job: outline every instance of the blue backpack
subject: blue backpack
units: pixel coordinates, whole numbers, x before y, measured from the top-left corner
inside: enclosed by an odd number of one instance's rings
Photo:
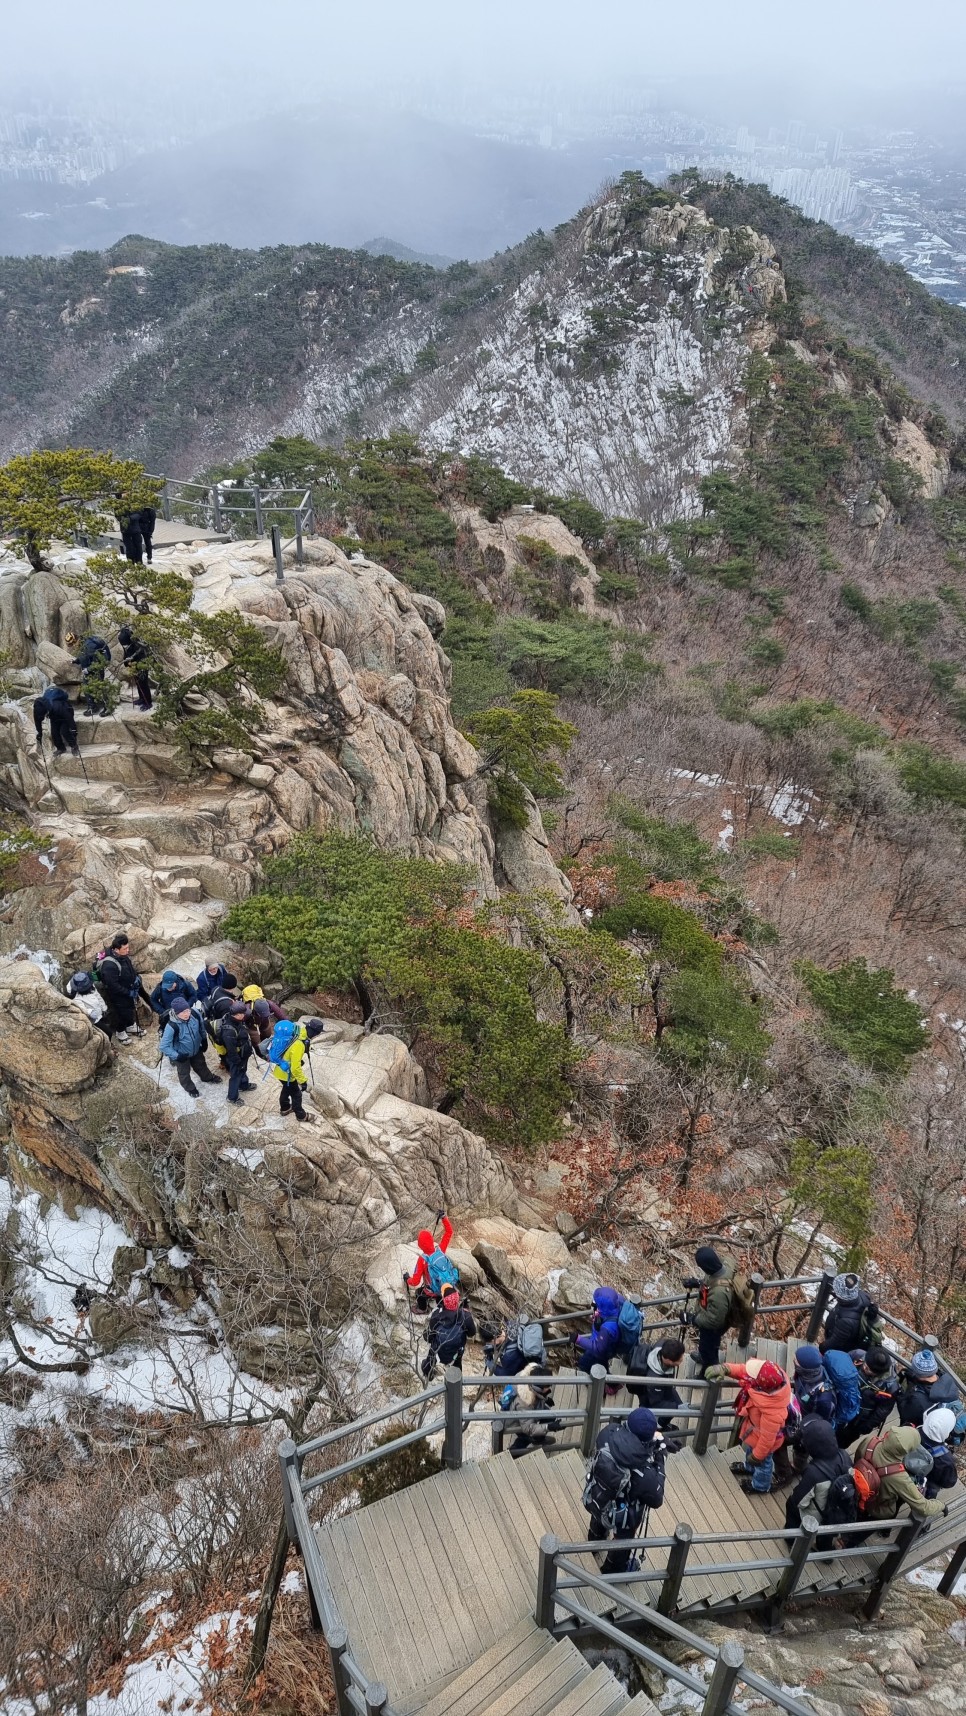
[[[276,1022],[273,1033],[268,1045],[269,1061],[271,1065],[278,1066],[283,1065],[285,1056],[299,1033],[300,1027],[297,1021],[283,1019]]]
[[[625,1357],[629,1359],[640,1340],[643,1328],[643,1320],[640,1310],[629,1299],[624,1299],[621,1305],[617,1322],[618,1338],[618,1351]]]
[[[439,1296],[444,1285],[449,1284],[459,1285],[459,1273],[457,1267],[448,1258],[442,1250],[438,1249],[425,1260],[431,1288]]]
[[[850,1423],[861,1411],[860,1381],[855,1365],[847,1353],[829,1349],[823,1356],[823,1367],[835,1393],[835,1414],[832,1427],[837,1429],[841,1426]]]

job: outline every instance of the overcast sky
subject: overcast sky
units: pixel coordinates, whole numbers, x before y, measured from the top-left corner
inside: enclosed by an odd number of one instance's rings
[[[951,82],[966,63],[966,0],[718,0],[446,0],[204,0],[167,0],[151,6],[131,0],[38,0],[4,8],[2,86],[8,94],[54,78],[67,89],[92,80],[126,90],[134,101],[145,78],[157,88],[170,78],[173,90],[203,74],[222,88],[241,81],[283,92],[294,80],[303,96],[358,96],[361,120],[374,81],[386,77],[488,77],[515,84],[548,77],[668,76],[686,90],[689,77],[714,78],[726,96],[730,81],[762,80],[762,90],[804,86],[819,103],[824,89],[882,90]]]

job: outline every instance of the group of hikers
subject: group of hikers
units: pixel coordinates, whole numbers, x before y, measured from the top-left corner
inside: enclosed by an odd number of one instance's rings
[[[194,981],[169,968],[149,992],[133,964],[128,933],[121,930],[95,958],[91,969],[75,971],[67,983],[65,993],[108,1038],[125,1045],[145,1034],[137,1019],[139,1004],[153,1015],[158,1028],[159,1067],[165,1058],[173,1066],[179,1084],[189,1097],[199,1098],[198,1082],[210,1085],[222,1082],[222,1070],[228,1074],[227,1102],[238,1105],[244,1092],[257,1088],[249,1076],[252,1060],[266,1062],[262,1077],[270,1072],[279,1084],[279,1111],[304,1123],[311,1119],[304,1106],[304,1093],[311,1071],[310,1046],[323,1033],[322,1019],[290,1020],[256,983],[242,985],[238,977],[215,958],[207,962]],[[214,1065],[208,1062],[209,1049],[214,1051]]]
[[[754,1296],[741,1271],[704,1245],[694,1255],[702,1276],[686,1278],[682,1329],[694,1328],[697,1343],[690,1354],[679,1335],[648,1338],[638,1306],[612,1286],[597,1287],[589,1315],[590,1329],[572,1337],[576,1369],[584,1372],[622,1360],[624,1369],[605,1385],[610,1395],[625,1387],[636,1403],[625,1419],[608,1422],[598,1435],[583,1496],[590,1518],[589,1541],[637,1538],[650,1510],[663,1505],[666,1458],[683,1447],[688,1422],[675,1423],[675,1413],[687,1413],[675,1382],[687,1356],[693,1360],[693,1376],[709,1383],[736,1382],[737,1452],[730,1470],[750,1497],[787,1489],[785,1527],[797,1531],[806,1512],[831,1526],[891,1520],[903,1506],[921,1521],[944,1511],[944,1493],[958,1483],[954,1448],[966,1441],[966,1401],[926,1345],[904,1361],[887,1346],[877,1305],[854,1272],[839,1273],[832,1283],[829,1308],[817,1341],[798,1346],[790,1373],[768,1358],[722,1363],[721,1346],[730,1329],[747,1329]],[[502,1338],[482,1324],[486,1370],[508,1379],[499,1402],[514,1433],[509,1452],[515,1457],[553,1445],[558,1424],[542,1322],[523,1314],[504,1325]],[[418,1233],[418,1264],[404,1278],[412,1309],[429,1314],[423,1376],[432,1377],[438,1364],[460,1367],[466,1344],[478,1327],[461,1292],[457,1267],[448,1254],[454,1228],[440,1210],[436,1229]],[[633,1547],[607,1550],[602,1570],[620,1572],[635,1564]]]
[[[78,648],[78,653],[72,657],[73,665],[81,669],[81,695],[87,717],[107,716],[110,712],[105,673],[113,661],[112,649],[108,641],[92,632],[82,639],[68,632],[65,639],[68,648]],[[74,708],[67,690],[63,686],[51,685],[32,704],[37,749],[42,751],[45,722],[49,723],[51,743],[56,754],[63,755],[68,751],[79,757],[78,732]],[[131,686],[134,710],[143,714],[154,707],[149,666],[151,651],[130,626],[124,625],[118,630],[117,643],[122,654],[118,667],[121,678]]]

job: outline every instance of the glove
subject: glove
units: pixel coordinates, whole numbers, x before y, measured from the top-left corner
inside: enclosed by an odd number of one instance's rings
[[[437,1222],[445,1219],[445,1212],[443,1209],[439,1209],[436,1214],[436,1218]]]
[[[709,1366],[704,1372],[705,1380],[711,1383],[717,1383],[723,1381],[726,1375],[726,1371],[724,1366],[720,1364]]]
[[[702,1282],[700,1278],[691,1277],[683,1279],[682,1284],[684,1288],[690,1291],[695,1290],[701,1286]]]
[[[694,1313],[680,1313],[680,1322],[682,1327],[692,1327],[695,1323],[695,1317]]]

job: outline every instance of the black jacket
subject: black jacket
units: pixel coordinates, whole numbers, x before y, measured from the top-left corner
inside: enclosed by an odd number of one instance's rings
[[[798,1529],[801,1523],[801,1507],[819,1484],[829,1483],[852,1469],[852,1460],[849,1454],[838,1446],[835,1434],[830,1424],[813,1416],[802,1426],[801,1445],[810,1458],[799,1481],[786,1500],[785,1523],[787,1529]]]
[[[934,1498],[943,1489],[955,1487],[958,1481],[958,1474],[955,1460],[949,1449],[943,1444],[934,1443],[920,1432],[922,1447],[933,1455],[933,1467],[926,1481],[925,1492],[928,1499]]]
[[[101,987],[108,1002],[115,996],[128,1000],[138,992],[142,984],[129,956],[122,956],[109,949],[104,959],[99,962],[98,975]]]
[[[630,1498],[650,1508],[661,1507],[664,1497],[665,1479],[663,1447],[656,1449],[654,1442],[643,1443],[625,1424],[606,1426],[597,1437],[596,1450],[607,1449],[616,1465],[625,1468],[631,1472]]]
[[[125,664],[140,664],[148,659],[150,653],[148,648],[137,636],[132,636],[131,641],[123,646],[123,659]]]
[[[907,1375],[896,1402],[901,1426],[920,1426],[927,1410],[940,1405],[950,1406],[956,1414],[961,1409],[956,1385],[950,1377],[942,1373],[930,1384],[923,1383]]]
[[[154,531],[157,517],[156,509],[149,507],[143,507],[137,516],[139,521],[141,532],[145,540],[150,540]]]
[[[868,1294],[860,1290],[856,1301],[846,1304],[836,1302],[826,1318],[821,1344],[824,1348],[849,1352],[858,1347],[867,1346],[866,1332],[862,1327],[864,1315],[871,1310],[872,1315],[866,1319],[866,1323],[878,1321],[878,1308]]]
[[[893,1373],[871,1380],[866,1379],[860,1369],[860,1413],[848,1426],[848,1437],[851,1442],[877,1431],[884,1425],[896,1404],[899,1388],[898,1377]]]
[[[429,1318],[428,1330],[431,1349],[435,1351],[442,1347],[445,1356],[443,1362],[451,1362],[449,1355],[458,1356],[456,1349],[458,1341],[460,1355],[468,1338],[474,1337],[477,1331],[474,1319],[468,1308],[461,1306],[454,1312],[441,1307],[436,1309]]]
[[[226,1059],[229,1066],[245,1065],[253,1052],[251,1038],[245,1019],[236,1019],[229,1014],[223,1017],[218,1028],[218,1038],[226,1052]]]
[[[676,1388],[664,1386],[652,1386],[642,1383],[636,1383],[628,1386],[628,1391],[635,1399],[637,1405],[656,1411],[675,1409],[682,1405],[681,1397]],[[675,1372],[655,1368],[650,1362],[652,1355],[659,1351],[661,1342],[640,1344],[635,1347],[627,1366],[628,1374],[638,1376],[654,1374],[655,1384],[662,1375],[670,1382],[675,1380]]]
[[[78,657],[74,659],[74,664],[85,671],[89,669],[99,660],[106,664],[111,661],[111,650],[105,641],[99,637],[92,635],[85,639]]]
[[[34,724],[37,735],[41,738],[44,717],[50,717],[52,732],[57,724],[62,735],[73,748],[77,746],[78,736],[73,707],[65,690],[58,686],[50,686],[34,702]]]

